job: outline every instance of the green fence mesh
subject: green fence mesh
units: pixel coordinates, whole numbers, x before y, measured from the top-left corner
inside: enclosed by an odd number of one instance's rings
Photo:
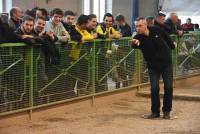
[[[0,113],[17,110],[18,109],[22,109],[28,107],[29,107],[29,93],[27,81],[28,81],[28,74],[27,70],[28,60],[26,48],[22,45],[23,46],[10,46],[0,47]]]
[[[8,44],[0,44],[0,115],[6,113],[42,105],[51,104],[51,103],[84,96],[102,92],[115,90],[149,82],[149,77],[147,67],[140,50],[132,49],[130,43],[131,38],[125,38],[118,40],[95,40],[90,42],[86,42],[82,44],[74,42],[71,42],[67,44],[56,44],[60,56],[59,57],[58,62],[50,63],[46,60],[44,53],[43,47],[39,45],[35,46],[30,46],[23,44],[14,43]],[[188,34],[179,39],[176,35],[171,38],[178,44],[178,48],[172,51],[172,56],[174,68],[174,76],[177,77],[198,73],[200,70],[200,64],[199,60],[200,56],[200,34]]]
[[[199,61],[200,55],[200,44],[199,35],[197,34],[187,34],[180,38],[177,54],[177,76],[182,76],[197,73],[199,73],[200,65],[200,59]]]

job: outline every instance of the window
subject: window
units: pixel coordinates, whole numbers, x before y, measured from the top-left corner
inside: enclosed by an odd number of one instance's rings
[[[105,13],[106,12],[105,8],[106,10],[106,5],[105,0],[100,0],[99,7],[100,8],[98,16],[98,21],[102,21]]]
[[[106,12],[112,13],[112,0],[84,0],[83,7],[83,13],[87,15],[91,13],[92,13],[96,15],[97,15],[97,21],[101,22],[103,21],[103,17]],[[91,4],[92,2],[92,6]]]
[[[105,13],[105,8],[106,4],[105,6],[105,0],[93,0],[93,14],[96,14],[97,16],[97,21],[102,21],[103,19],[103,17]]]
[[[12,0],[5,0],[5,4],[6,8],[5,6],[5,12],[9,12],[12,7]]]
[[[112,13],[112,0],[107,0],[106,7],[107,5],[106,10],[107,13]]]
[[[3,0],[0,0],[0,11],[2,14],[3,10]]]
[[[3,12],[7,12],[8,13],[12,7],[12,0],[0,0],[0,12],[2,13]]]
[[[90,13],[90,0],[82,0],[84,1],[83,4],[83,12],[85,15],[89,15]]]

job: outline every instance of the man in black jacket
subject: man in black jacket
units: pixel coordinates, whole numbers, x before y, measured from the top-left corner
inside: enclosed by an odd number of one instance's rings
[[[58,50],[55,45],[55,42],[59,39],[54,35],[55,34],[51,31],[46,32],[44,31],[46,23],[46,18],[42,17],[36,17],[35,20],[35,22],[33,30],[34,38],[36,42],[37,43],[42,44],[42,49],[45,56],[45,61],[48,63],[54,64],[58,64],[59,62],[59,54]]]
[[[7,22],[4,18],[6,17],[5,15],[1,14],[0,17],[0,44],[3,43],[12,43],[17,42],[17,37],[14,33],[12,28],[10,28]]]
[[[165,24],[165,19],[166,15],[164,13],[160,12],[159,12],[155,18],[154,25],[155,26],[156,26],[162,29],[163,30],[168,33],[170,30]]]
[[[23,17],[22,20],[22,25],[21,23],[20,27],[17,28],[14,33],[16,34],[18,41],[19,41],[29,44],[35,44],[36,42],[34,38],[33,30],[34,22],[34,18],[30,16],[27,15]]]
[[[164,114],[163,118],[165,119],[169,119],[170,117],[170,112],[172,108],[173,85],[173,69],[172,64],[171,53],[170,49],[176,48],[172,41],[170,37],[161,29],[156,27],[147,28],[147,24],[144,18],[137,18],[135,22],[136,30],[138,34],[133,37],[132,44],[133,48],[137,48],[141,49],[142,52],[147,63],[147,65],[149,72],[151,87],[151,101],[152,103],[151,108],[152,114],[143,116],[148,119],[159,118],[160,116],[160,104],[159,89],[160,91],[159,85],[159,81],[160,75],[162,76],[164,84],[164,95],[163,106],[162,110]]]
[[[178,16],[177,13],[170,13],[170,14],[169,18],[165,21],[165,25],[167,26],[168,30],[168,34],[178,34],[176,35],[182,36],[184,34],[183,31],[177,29],[178,20]]]
[[[82,41],[82,37],[80,33],[75,29],[75,25],[73,24],[75,19],[75,13],[69,10],[68,10],[66,11],[65,11],[64,15],[64,19],[62,23],[68,33],[70,34],[71,40],[75,41],[80,42]]]
[[[122,35],[122,37],[131,37],[132,34],[131,27],[126,23],[125,18],[123,15],[119,14],[115,17],[115,20],[117,24],[115,27]]]

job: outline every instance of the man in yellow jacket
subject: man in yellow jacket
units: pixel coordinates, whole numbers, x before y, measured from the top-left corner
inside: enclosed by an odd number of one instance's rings
[[[89,19],[90,18],[86,15],[80,15],[77,21],[76,28],[76,29],[82,36],[82,41],[87,41],[92,40],[97,38],[97,34],[92,34],[87,31],[87,26]]]
[[[104,15],[103,22],[104,23],[100,23],[97,27],[97,28],[96,32],[101,35],[102,35],[106,38],[118,39],[122,37],[123,36],[119,33],[121,32],[116,31],[113,27],[113,21],[114,23],[113,15],[109,13],[107,13]]]

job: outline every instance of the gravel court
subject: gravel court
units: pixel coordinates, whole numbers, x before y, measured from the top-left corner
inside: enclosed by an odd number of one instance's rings
[[[21,122],[17,120],[14,122],[5,124],[1,123],[0,128],[0,134],[135,134],[133,133],[142,134],[189,134],[200,134],[200,115],[199,117],[200,109],[200,102],[174,100],[173,109],[172,115],[178,116],[178,119],[170,120],[165,120],[161,118],[153,120],[144,119],[140,116],[149,112],[150,106],[150,98],[135,97],[135,96],[131,98],[122,98],[118,100],[113,102],[111,101],[105,104],[92,107],[92,108],[77,108],[70,110],[64,110],[57,113],[50,114],[50,116],[46,115],[31,121]]]

